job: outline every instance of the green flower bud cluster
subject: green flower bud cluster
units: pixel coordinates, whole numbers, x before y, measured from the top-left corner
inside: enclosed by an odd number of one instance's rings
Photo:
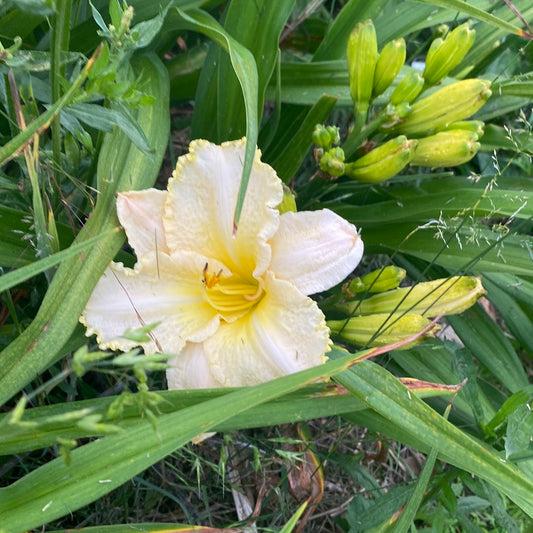
[[[394,267],[388,267],[379,271],[371,272],[366,280],[353,281],[348,288],[353,292],[362,292],[359,286],[373,279],[377,285],[380,277],[385,274],[383,284],[379,285],[385,289],[367,298],[352,298],[334,305],[335,311],[345,314],[347,318],[340,320],[329,320],[328,325],[333,334],[350,343],[361,346],[380,346],[403,340],[420,331],[431,323],[430,318],[441,315],[459,314],[473,305],[485,292],[479,277],[459,276],[419,283],[411,287],[395,288],[389,289],[399,278],[403,279],[401,272],[395,274]],[[422,341],[429,336],[433,336],[439,328],[436,324],[424,336],[403,347],[404,349]],[[391,269],[386,275],[387,268]]]
[[[339,128],[335,126],[326,126],[321,124],[317,124],[312,134],[312,139],[314,144],[326,151],[330,149],[334,144],[338,144],[340,141],[340,137]]]
[[[459,65],[474,42],[475,36],[475,30],[469,28],[468,23],[464,23],[456,28],[447,35],[445,39],[438,38],[433,41],[427,54],[423,75],[426,85],[431,86],[437,84],[455,68]]]
[[[348,163],[344,165],[345,175],[364,183],[373,183],[386,180],[399,173],[413,158],[418,141],[414,140],[410,140],[404,135],[400,135],[377,147],[352,163]]]
[[[475,33],[466,22],[451,31],[445,26],[439,36],[434,39],[427,54],[424,72],[409,72],[392,88],[404,64],[406,56],[406,44],[402,38],[386,43],[378,54],[376,31],[371,19],[357,24],[350,35],[347,46],[347,57],[350,91],[354,106],[355,123],[341,147],[331,147],[339,142],[338,130],[330,131],[332,127],[318,126],[313,135],[313,141],[320,148],[315,151],[315,156],[323,172],[335,177],[344,175],[364,183],[375,183],[389,179],[399,173],[408,165],[435,167],[450,167],[466,163],[479,151],[484,124],[478,121],[468,121],[486,102],[491,95],[490,82],[482,79],[466,79],[446,85],[428,95],[423,94],[430,87],[440,82],[461,63],[474,41]],[[368,112],[375,99],[384,93],[390,100],[369,119]],[[375,102],[383,103],[383,96]]]
[[[335,126],[326,126],[321,124],[317,124],[313,132],[312,137],[314,144],[318,146],[314,151],[315,160],[318,162],[321,170],[331,176],[338,177],[344,175],[344,165],[345,155],[343,150],[339,147],[334,145],[340,142],[339,128]]]

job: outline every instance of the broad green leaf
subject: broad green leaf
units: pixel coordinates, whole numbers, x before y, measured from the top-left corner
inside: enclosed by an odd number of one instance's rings
[[[509,331],[520,344],[533,356],[533,335],[530,333],[533,332],[533,299],[531,305],[522,307],[520,304],[489,278],[485,278],[483,282],[488,291],[487,297],[495,306]]]
[[[349,107],[353,105],[349,89],[347,65],[345,60],[339,60],[312,63],[292,62],[281,62],[281,100],[285,103],[313,106],[324,94],[336,98],[339,106]],[[267,94],[270,99],[274,99],[274,89],[272,86]]]
[[[107,108],[97,104],[81,103],[73,104],[67,108],[68,112],[87,125],[95,128],[104,132],[111,132],[115,126],[121,129],[124,133],[144,155],[151,158],[150,147],[144,133],[125,105],[118,105],[113,108]]]
[[[406,181],[401,185],[402,176],[395,181],[398,185],[391,187],[386,186],[379,191],[382,200],[361,205],[356,205],[361,199],[361,186],[355,182],[339,184],[336,190],[336,196],[343,197],[342,202],[324,202],[324,205],[363,228],[379,228],[385,223],[389,224],[412,221],[422,225],[439,216],[443,218],[463,217],[467,214],[484,217],[510,216],[527,219],[533,215],[533,192],[527,186],[527,181],[501,177],[497,187],[492,187],[490,179],[482,179],[476,182],[462,177],[431,178],[415,182]]]
[[[480,363],[484,365],[510,392],[516,392],[529,384],[521,361],[504,333],[478,304],[463,313],[464,320],[454,316],[447,317],[455,332]]]
[[[445,8],[452,9],[456,9],[461,12],[487,23],[495,27],[520,36],[524,38],[527,34],[524,30],[500,18],[495,16],[488,12],[462,0],[416,0],[420,2],[426,3]]]
[[[385,0],[369,0],[365,2],[358,0],[349,0],[335,18],[323,40],[321,42],[313,57],[313,61],[327,61],[345,58],[346,54],[346,47],[349,35],[357,23],[377,15],[389,1]]]
[[[70,467],[60,457],[43,465],[8,487],[0,488],[0,512],[3,527],[7,530],[16,529],[20,531],[45,524],[97,499],[120,485],[185,444],[197,435],[210,430],[242,412],[312,383],[323,376],[330,376],[343,371],[350,367],[356,359],[366,353],[350,354],[341,351],[342,357],[319,366],[252,387],[245,388],[173,413],[159,416],[156,431],[149,421],[142,420],[125,431],[96,440],[72,451]]]
[[[352,367],[350,371],[337,375],[334,379],[363,401],[372,409],[373,413],[358,412],[354,417],[348,415],[348,419],[365,423],[366,427],[373,427],[387,435],[427,452],[434,447],[438,451],[438,458],[443,460],[487,481],[505,494],[533,518],[533,503],[531,496],[533,489],[533,480],[526,477],[515,465],[499,456],[495,451],[479,443],[440,416],[422,401],[415,397],[385,370],[376,364],[369,361],[364,361]]]
[[[193,118],[193,137],[206,138],[215,142],[222,142],[230,139],[241,138],[246,132],[246,121],[245,102],[242,97],[243,91],[232,69],[233,60],[226,54],[220,54],[218,47],[211,46],[201,75],[195,105],[196,112]],[[294,0],[285,0],[274,2],[263,0],[252,2],[245,0],[231,0],[227,5],[223,19],[224,31],[252,54],[257,70],[257,122],[261,122],[266,88],[271,78],[277,61],[279,36],[294,6]]]
[[[528,131],[524,130],[517,130],[513,128],[505,128],[492,124],[486,124],[484,134],[480,141],[482,151],[492,152],[501,149],[511,150],[517,152],[524,152],[533,156],[533,139]]]
[[[58,404],[25,410],[21,424],[9,424],[11,413],[0,415],[0,455],[7,455],[37,449],[56,444],[58,437],[69,439],[100,436],[98,432],[85,430],[72,424],[73,412],[89,412],[95,415],[100,415],[105,423],[118,423],[107,415],[109,407],[118,397],[103,398]],[[214,429],[218,431],[232,431],[237,429],[259,427],[281,424],[355,411],[364,407],[360,401],[351,396],[325,385],[317,385],[312,387],[308,387],[286,398],[282,398],[255,407],[218,425]],[[216,389],[208,391],[158,391],[163,400],[158,407],[162,414],[175,412],[209,400],[220,398],[232,392],[232,389]],[[125,406],[120,419],[120,426],[126,429],[140,422],[142,418],[138,405]],[[429,393],[420,393],[424,396]]]
[[[510,274],[500,273],[491,273],[486,275],[487,279],[491,282],[495,284],[516,300],[526,305],[533,306],[533,282],[531,279],[527,279]]]
[[[509,41],[506,37],[510,32],[504,28],[498,28],[492,25],[483,22],[475,21],[473,27],[476,31],[476,38],[473,45],[466,55],[463,61],[463,65],[473,65],[474,67],[472,71],[468,73],[468,77],[482,76],[486,67],[486,60],[492,56],[496,58],[501,57],[505,64],[505,72],[508,73],[509,71],[505,55],[508,51],[512,55],[512,48],[505,46]],[[504,3],[491,3],[486,10],[501,19],[507,22],[512,23],[518,20],[514,11],[509,6]],[[514,7],[521,13],[525,20],[531,20],[533,13],[533,7],[528,0],[513,0]]]
[[[531,438],[533,434],[533,414],[528,404],[525,403],[508,416],[507,422],[507,429],[505,443],[506,458],[508,458],[529,452],[529,456],[533,463],[533,450],[531,450]]]
[[[400,253],[442,266],[454,273],[475,273],[496,272],[530,276],[532,260],[527,246],[532,247],[531,238],[516,234],[507,234],[505,238],[495,232],[481,228],[459,227],[445,221],[443,226],[437,219],[424,226],[416,227],[408,223],[384,224],[379,228],[361,229],[367,253],[386,253],[391,254]],[[350,220],[358,226],[358,221]]]

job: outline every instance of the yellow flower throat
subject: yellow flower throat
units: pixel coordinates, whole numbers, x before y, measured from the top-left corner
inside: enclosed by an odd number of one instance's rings
[[[244,315],[260,301],[264,293],[263,289],[258,281],[254,279],[246,279],[236,274],[226,277],[222,277],[222,270],[215,272],[210,271],[207,262],[202,272],[203,274],[204,296],[206,300],[221,316],[225,321],[230,322],[235,320]]]

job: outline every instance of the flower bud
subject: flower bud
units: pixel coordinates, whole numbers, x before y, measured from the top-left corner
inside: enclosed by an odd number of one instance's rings
[[[440,132],[431,136],[425,137],[418,140],[418,145],[410,164],[429,167],[433,168],[438,167],[452,167],[465,163],[474,157],[478,151],[480,147],[477,134],[468,130],[460,129]]]
[[[361,278],[357,277],[352,280],[346,289],[352,293],[368,292],[373,293],[378,293],[397,288],[406,275],[406,271],[400,267],[392,266],[387,266],[387,267],[375,270],[367,274]]]
[[[388,129],[392,128],[397,124],[401,123],[411,112],[411,108],[410,104],[404,101],[394,105],[390,102],[382,111],[383,115],[383,119],[380,127],[384,129]]]
[[[431,46],[426,58],[426,63],[423,75],[427,86],[433,85],[439,82],[457,66],[462,60],[474,42],[475,36],[475,30],[469,28],[468,23],[464,23],[456,28],[435,48]]]
[[[325,126],[321,124],[317,124],[312,134],[312,140],[314,144],[326,150],[329,150],[333,144],[339,143],[340,139],[339,128],[335,126]]]
[[[467,79],[446,86],[413,104],[410,113],[403,122],[394,127],[394,131],[407,135],[419,135],[425,133],[430,133],[441,130],[451,123],[463,120],[477,112],[486,102],[491,95],[490,86],[490,81],[479,79]]]
[[[462,121],[454,122],[443,128],[441,131],[460,130],[464,130],[472,132],[476,134],[480,138],[484,135],[484,122],[477,120],[471,120],[469,121]]]
[[[374,74],[378,57],[377,40],[375,29],[372,21],[369,19],[364,22],[358,23],[350,35],[347,44],[347,56],[350,90],[351,96],[354,103],[355,111],[358,116],[366,115],[372,94]]]
[[[283,198],[281,202],[277,208],[280,214],[288,212],[297,212],[296,202],[294,194],[288,186],[282,183],[283,189]]]
[[[364,183],[373,183],[389,179],[401,171],[410,161],[413,155],[417,141],[409,140],[405,136],[401,135],[374,149],[354,162],[345,164],[345,174],[350,177]]]
[[[406,275],[406,271],[402,268],[390,265],[382,269],[375,270],[362,277],[362,282],[368,287],[368,291],[372,293],[378,293],[397,288],[404,279]]]
[[[404,39],[400,38],[386,44],[382,50],[377,60],[374,74],[372,95],[375,97],[383,93],[392,83],[399,72],[405,61],[406,55],[406,44]]]
[[[345,166],[344,162],[345,156],[344,151],[339,147],[334,147],[329,150],[325,153],[320,160],[319,167],[325,172],[333,176],[342,176],[345,170]]]
[[[391,96],[390,101],[391,104],[397,105],[403,102],[409,103],[413,102],[420,93],[424,85],[424,80],[419,72],[412,72],[406,76],[403,80],[398,83]]]
[[[403,312],[420,314],[427,317],[432,317],[442,314],[447,315],[460,313],[472,306],[478,299],[486,293],[479,277],[457,276],[446,279],[439,279],[427,282],[422,282],[410,287],[400,288],[373,296],[363,301],[353,301],[338,304],[335,309],[350,314],[356,312],[360,315],[369,315],[377,313],[399,313]]]
[[[331,320],[326,322],[333,334],[350,343],[360,346],[383,346],[401,341],[419,332],[429,324],[429,320],[416,313],[394,314],[383,313],[363,316],[358,316],[343,320]],[[433,337],[440,328],[436,323],[432,329],[411,343],[405,345],[400,349],[406,349],[421,342],[426,338]]]
[[[333,144],[337,144],[340,142],[340,138],[339,127],[335,126],[327,126],[326,129],[330,137],[330,143]]]

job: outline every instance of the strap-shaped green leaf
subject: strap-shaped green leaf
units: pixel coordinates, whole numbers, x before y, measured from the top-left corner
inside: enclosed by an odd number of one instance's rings
[[[217,21],[204,11],[193,9],[186,12],[178,9],[178,13],[184,22],[186,27],[205,34],[228,52],[232,66],[241,86],[246,113],[246,148],[240,187],[234,217],[234,226],[236,231],[243,205],[247,187],[251,172],[258,136],[258,78],[255,60],[251,52],[231,37]]]
[[[153,150],[153,161],[141,153],[118,127],[106,137],[100,153],[97,175],[100,193],[95,210],[75,242],[80,243],[103,233],[107,234],[85,254],[78,254],[63,262],[57,271],[36,317],[27,329],[2,352],[2,366],[0,372],[0,403],[4,403],[61,356],[61,349],[68,340],[78,323],[78,319],[98,280],[123,243],[123,233],[111,231],[118,226],[114,204],[116,190],[143,189],[154,184],[167,143],[169,127],[168,102],[168,80],[166,70],[156,56],[142,56],[134,64],[144,91],[154,97],[154,105],[142,106],[137,111],[137,119]]]
[[[456,9],[461,12],[499,28],[503,29],[511,33],[524,37],[533,38],[533,36],[520,28],[508,22],[462,0],[416,0],[420,2],[426,3],[445,8],[452,9]]]
[[[73,451],[69,467],[61,457],[40,467],[8,487],[0,488],[0,514],[3,528],[8,531],[21,531],[40,526],[94,501],[182,446],[200,433],[207,432],[223,422],[251,408],[312,383],[324,376],[330,376],[348,369],[357,358],[369,352],[354,354],[339,352],[342,356],[325,364],[252,387],[248,387],[185,409],[161,416],[158,420],[157,431],[147,420],[143,420],[124,431],[96,440]]]
[[[435,412],[421,400],[413,395],[390,374],[378,365],[369,361],[364,361],[354,366],[350,371],[337,375],[334,379],[371,407],[373,412],[362,411],[347,418],[356,422],[364,421],[365,426],[378,430],[389,436],[427,452],[433,448],[437,450],[439,458],[487,481],[505,494],[531,516],[533,516],[533,482],[511,462],[506,461],[493,450],[480,444]],[[338,356],[334,351],[333,356]]]

